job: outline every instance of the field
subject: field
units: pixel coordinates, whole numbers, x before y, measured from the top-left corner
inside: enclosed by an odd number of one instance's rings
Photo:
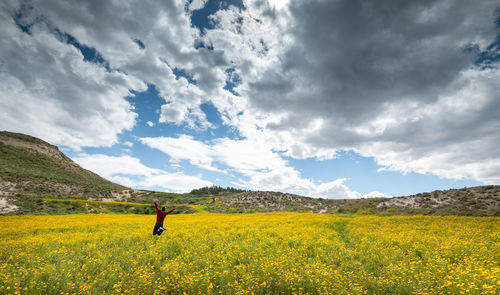
[[[161,237],[151,235],[155,217],[151,215],[129,215],[97,214],[54,216],[0,216],[0,294],[76,294],[128,293],[141,294],[165,293],[176,294],[293,294],[432,294],[441,293],[494,294],[500,289],[500,217],[447,217],[425,216],[397,217],[356,216],[298,213],[217,214],[202,213],[198,214],[168,215],[166,221],[167,231]]]

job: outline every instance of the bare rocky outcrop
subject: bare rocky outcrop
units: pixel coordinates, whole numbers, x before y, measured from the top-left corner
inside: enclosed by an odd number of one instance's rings
[[[81,196],[85,193],[85,189],[79,186],[62,183],[46,182],[24,181],[20,181],[15,183],[4,180],[0,178],[0,196],[13,196],[17,194],[21,194],[22,195],[40,191],[41,189],[54,195],[73,196]]]
[[[16,211],[18,208],[16,205],[11,202],[10,201],[9,199],[4,197],[0,197],[0,214],[4,214]]]
[[[329,206],[325,200],[316,199],[287,193],[267,191],[252,191],[243,193],[229,199],[222,200],[221,204],[226,207],[235,208],[249,208],[267,211],[285,211],[297,209],[318,212],[321,210],[326,213],[330,209],[334,208],[334,206]]]
[[[0,197],[9,196],[13,195],[18,191],[17,188],[17,183],[7,181],[0,178]]]
[[[113,192],[111,193],[113,201],[126,201],[132,197],[134,192],[137,192],[134,190],[132,190],[128,189],[130,190],[125,190],[118,192]]]
[[[500,212],[500,186],[482,186],[478,187],[459,189],[455,189],[444,191],[435,191],[431,193],[421,193],[416,195],[392,198],[382,202],[377,205],[377,210],[381,211],[393,208],[400,210],[408,209],[425,210],[432,210],[452,208],[458,210],[467,210],[471,211],[475,210]]]

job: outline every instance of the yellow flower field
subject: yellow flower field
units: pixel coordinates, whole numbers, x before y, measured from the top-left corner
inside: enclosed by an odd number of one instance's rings
[[[444,217],[405,217],[341,216],[324,214],[276,213],[231,215],[208,214],[168,215],[165,224],[168,229],[162,236],[152,236],[155,215],[110,215],[16,216],[0,217],[0,294],[97,294],[108,293],[161,294],[365,294],[496,294],[500,288],[500,218]]]

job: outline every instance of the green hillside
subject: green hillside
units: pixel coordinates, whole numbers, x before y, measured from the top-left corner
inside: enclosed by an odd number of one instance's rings
[[[58,150],[58,148],[35,138],[24,135],[7,132],[0,132],[0,178],[2,182],[15,184],[12,190],[15,193],[23,195],[52,196],[61,194],[67,196],[107,197],[111,197],[111,192],[121,191],[127,188],[106,180],[96,174],[82,168],[73,162]],[[6,138],[16,139],[26,143],[24,146],[13,144],[18,143],[16,140],[6,140]],[[44,147],[46,152],[40,152]],[[28,143],[32,143],[30,148]]]
[[[28,148],[9,145],[0,142],[0,176],[4,181],[16,183],[24,183],[28,185],[19,188],[19,192],[43,195],[51,195],[69,192],[70,195],[79,194],[83,194],[96,197],[103,196],[111,196],[111,191],[122,191],[125,187],[110,182],[87,170],[74,166],[63,160],[59,160]]]

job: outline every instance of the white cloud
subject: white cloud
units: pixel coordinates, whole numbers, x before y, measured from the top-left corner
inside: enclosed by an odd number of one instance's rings
[[[149,147],[157,149],[167,154],[175,161],[186,160],[190,162],[191,164],[207,170],[218,171],[216,167],[212,166],[212,158],[211,156],[212,152],[209,146],[208,146],[203,143],[193,139],[193,137],[185,135],[182,135],[178,138],[167,137],[151,138],[140,138],[140,141],[144,144],[148,145]]]
[[[162,187],[170,191],[179,192],[188,192],[195,188],[205,187],[214,185],[210,181],[206,181],[201,179],[201,175],[195,176],[186,175],[182,173],[178,172],[176,173],[164,173],[148,177],[144,180],[140,182],[140,186],[151,187]]]
[[[347,179],[346,178],[342,178],[333,181],[321,184],[315,187],[311,194],[312,196],[319,197],[341,198],[345,197],[350,198],[360,198],[362,194],[355,192],[351,191],[344,183]]]
[[[189,4],[189,8],[191,11],[196,10],[202,9],[205,5],[208,0],[194,0]]]
[[[273,152],[265,142],[261,142],[254,140],[233,140],[226,138],[222,138],[213,141],[211,148],[215,160],[222,163],[240,173],[247,174],[256,171],[262,171],[260,172],[270,171],[274,169],[284,167],[286,163],[277,153]]]
[[[207,101],[206,94],[215,94],[224,87],[227,62],[222,52],[192,47],[200,33],[190,25],[189,14],[185,10],[185,3],[142,1],[139,9],[134,8],[135,1],[103,2],[98,5],[89,5],[84,1],[56,2],[42,1],[27,5],[12,1],[2,3],[0,19],[2,25],[0,58],[2,63],[0,86],[2,117],[0,128],[35,135],[55,144],[68,145],[76,149],[87,146],[110,146],[117,142],[117,135],[126,130],[131,130],[135,123],[136,115],[132,106],[123,98],[131,95],[129,90],[140,92],[146,90],[147,83],[154,85],[166,102],[159,122],[187,123],[191,127],[207,128],[211,127],[199,105]],[[66,33],[70,34],[82,45],[96,50],[109,65],[109,69],[86,60],[76,47],[66,43]],[[180,69],[197,79],[196,85],[191,84],[183,77],[177,79],[173,72],[174,68]],[[18,22],[29,28],[29,34],[22,31],[13,20],[15,15],[19,16]],[[145,45],[143,49],[137,44],[136,40]],[[192,4],[201,7],[203,1]]]
[[[269,0],[270,5],[276,8],[277,9],[282,9],[284,8],[289,4],[290,0]]]
[[[155,126],[154,125],[154,123],[150,121],[146,121],[148,122],[146,124],[151,127]]]
[[[43,23],[30,26],[31,36],[21,31],[10,16],[7,9],[1,9],[0,20],[2,27],[0,34],[1,43],[0,58],[2,66],[0,72],[0,116],[0,129],[25,133],[39,137],[55,144],[66,145],[77,149],[82,146],[110,146],[117,142],[117,135],[125,130],[129,130],[134,126],[136,117],[132,107],[123,97],[131,95],[129,89],[140,91],[145,90],[146,85],[140,80],[116,71],[108,71],[99,65],[83,61],[83,57],[77,49],[58,40]]]
[[[393,196],[387,195],[379,192],[373,191],[375,192],[372,192],[365,194],[362,195],[361,198],[390,198]]]
[[[161,188],[167,191],[183,193],[191,191],[192,189],[212,185],[210,181],[203,180],[201,175],[194,176],[188,175],[178,172],[172,173],[159,169],[150,168],[142,164],[139,159],[129,156],[121,156],[117,157],[98,154],[92,155],[80,155],[72,160],[84,168],[90,170],[111,181],[133,188]]]
[[[215,167],[214,162],[218,162],[237,172],[245,174],[260,170],[265,171],[284,166],[286,162],[277,154],[272,152],[263,142],[259,142],[246,140],[231,140],[227,138],[222,138],[215,140],[210,144],[203,143],[190,136],[182,135],[177,138],[170,137],[144,138],[140,138],[142,143],[159,150],[167,154],[174,160],[187,160],[192,164],[204,169],[215,171],[221,171]]]
[[[72,159],[84,168],[92,171],[106,178],[109,178],[117,174],[126,175],[149,176],[163,172],[161,170],[150,168],[142,164],[139,159],[129,156],[121,156],[117,157],[100,154],[96,154],[92,155],[83,155]]]
[[[179,124],[183,122],[187,119],[188,110],[188,106],[185,105],[181,103],[169,103],[171,104],[166,104],[161,107],[161,113],[159,121],[161,123],[172,123]]]
[[[209,143],[200,142],[189,136],[184,135],[177,138],[168,137],[148,138],[140,138],[141,142],[149,147],[157,149],[165,153],[175,162],[182,160],[187,160],[192,164],[204,169],[222,172],[229,170],[242,174],[243,178],[239,179],[233,184],[253,190],[266,190],[305,194],[313,197],[336,198],[352,198],[369,197],[382,194],[375,192],[365,195],[352,191],[344,184],[345,178],[317,185],[313,180],[302,178],[298,170],[288,165],[287,161],[283,160],[280,155],[264,142],[245,140],[233,140],[226,138],[216,139]],[[216,163],[222,168],[214,168]]]

